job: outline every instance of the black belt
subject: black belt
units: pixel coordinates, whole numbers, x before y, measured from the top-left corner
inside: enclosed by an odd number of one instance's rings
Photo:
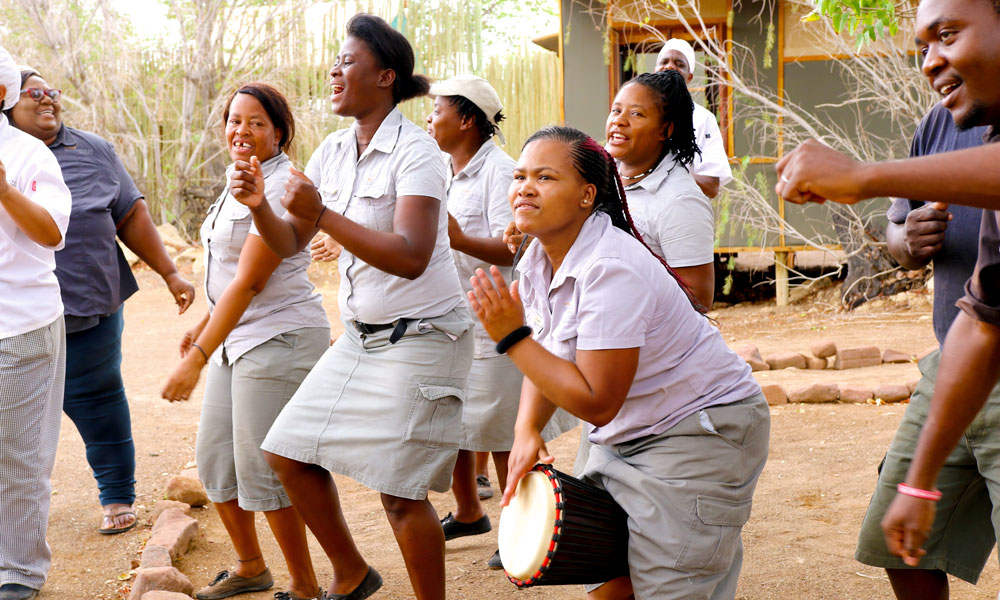
[[[353,320],[352,323],[359,332],[364,335],[371,335],[375,333],[389,329],[393,329],[389,339],[390,344],[395,344],[404,335],[407,325],[413,319],[401,318],[391,323],[379,324],[371,324]]]

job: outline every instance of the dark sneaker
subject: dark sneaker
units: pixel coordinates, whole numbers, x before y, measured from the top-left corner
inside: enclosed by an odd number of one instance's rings
[[[446,541],[460,537],[484,534],[491,531],[492,527],[488,515],[484,515],[481,519],[470,523],[458,522],[449,511],[447,516],[441,520],[442,528],[444,531]]]
[[[477,475],[477,491],[479,499],[488,499],[493,497],[494,493],[489,480],[487,476],[483,475]]]
[[[0,600],[32,600],[37,598],[38,590],[19,584],[12,583],[0,585]]]
[[[263,572],[253,577],[247,578],[224,571],[220,572],[211,583],[196,594],[197,600],[217,600],[244,593],[262,591],[270,589],[274,583],[270,570],[266,568]]]
[[[504,568],[499,554],[499,550],[496,550],[494,554],[490,558],[487,563],[488,568],[492,570],[498,570]]]
[[[383,582],[379,573],[370,566],[364,580],[354,590],[347,594],[342,594],[328,593],[322,596],[323,600],[363,600],[369,597],[381,588]]]

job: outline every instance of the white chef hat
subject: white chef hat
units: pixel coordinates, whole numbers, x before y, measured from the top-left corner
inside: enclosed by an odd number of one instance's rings
[[[20,70],[11,56],[1,45],[0,48],[0,84],[6,88],[6,92],[3,103],[2,109],[6,111],[14,106],[18,101],[20,97],[20,87],[21,83]]]
[[[658,56],[658,62],[660,57],[664,55],[667,51],[676,50],[680,52],[684,56],[688,63],[688,68],[690,72],[694,73],[695,59],[695,53],[693,48],[689,42],[678,38],[673,38],[665,42]]]

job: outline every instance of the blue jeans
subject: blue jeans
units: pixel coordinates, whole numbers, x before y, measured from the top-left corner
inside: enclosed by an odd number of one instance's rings
[[[135,497],[135,451],[132,435],[129,409],[120,370],[122,356],[121,349],[121,336],[123,328],[122,307],[114,313],[101,318],[98,325],[87,330],[66,334],[67,352],[64,410],[76,426],[86,446],[86,457],[98,484],[101,506],[116,503],[133,504]]]

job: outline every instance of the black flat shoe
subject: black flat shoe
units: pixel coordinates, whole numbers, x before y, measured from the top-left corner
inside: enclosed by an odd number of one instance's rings
[[[497,550],[490,558],[487,562],[488,568],[492,570],[499,570],[504,568],[502,562],[501,558],[499,554],[499,550]]]
[[[354,590],[347,594],[326,593],[323,597],[324,600],[363,600],[369,597],[377,591],[383,584],[382,578],[374,568],[369,566],[368,571],[364,579]]]
[[[0,600],[32,600],[36,598],[39,591],[20,584],[13,583],[9,583],[0,586]]]
[[[441,520],[442,528],[444,532],[446,541],[460,537],[484,534],[491,531],[492,527],[488,515],[484,515],[483,517],[476,521],[469,523],[460,522],[453,517],[451,512],[446,517]]]

